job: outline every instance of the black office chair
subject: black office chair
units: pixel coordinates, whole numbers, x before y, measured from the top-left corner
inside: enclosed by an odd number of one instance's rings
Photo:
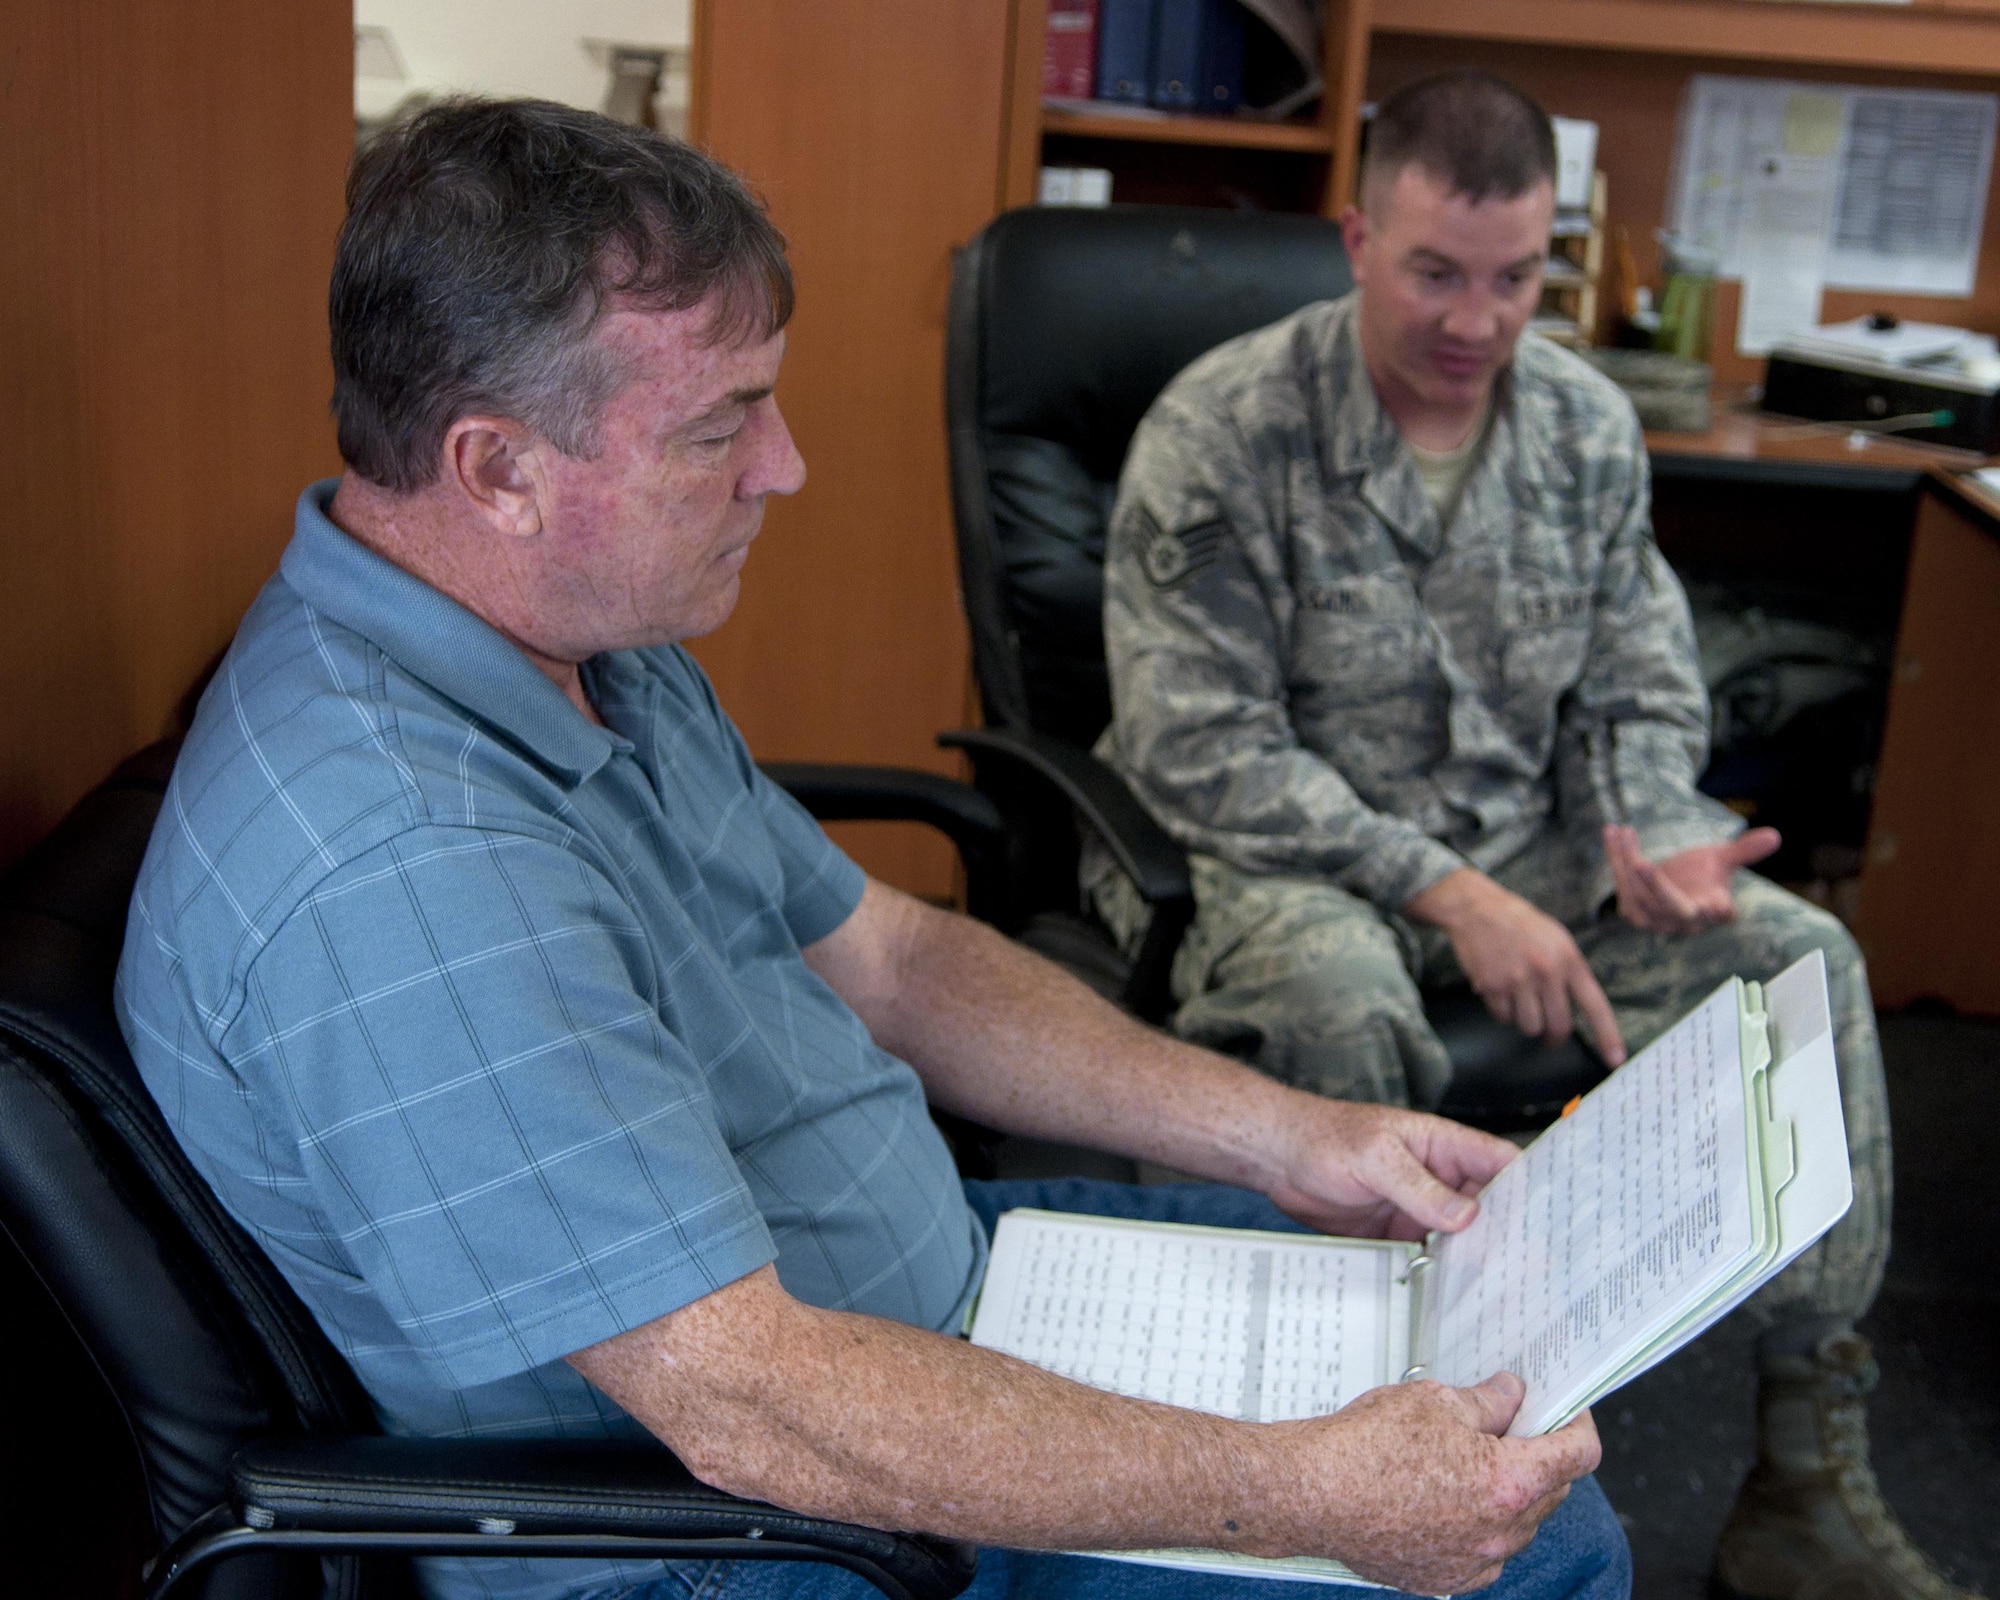
[[[103,1376],[129,1426],[144,1476],[155,1547],[145,1595],[202,1594],[213,1600],[383,1600],[412,1594],[407,1557],[420,1554],[733,1558],[829,1561],[861,1575],[894,1600],[943,1600],[962,1591],[974,1571],[969,1548],[790,1513],[706,1488],[663,1448],[647,1443],[402,1439],[381,1436],[359,1383],[291,1289],[188,1163],[137,1075],[115,1022],[110,994],[131,890],[176,752],[170,740],[127,761],[0,885],[0,1229],[47,1289]],[[974,868],[999,831],[988,801],[927,774],[778,768],[831,815],[903,816],[934,823],[971,847]]]
[[[978,787],[995,798],[1008,824],[1004,889],[981,909],[990,919],[1148,1021],[1163,1021],[1174,1008],[1168,979],[1175,951],[1194,911],[1184,853],[1089,748],[1111,718],[1101,619],[1106,523],[1130,436],[1158,393],[1181,368],[1215,345],[1352,287],[1338,227],[1318,217],[1116,205],[1107,209],[1033,208],[1004,213],[967,244],[954,269],[947,327],[946,390],[952,493],[963,597],[985,727],[942,736],[969,754]],[[1492,1018],[1468,987],[1427,995],[1427,1011],[1454,1064],[1439,1110],[1465,1121],[1507,1130],[1541,1125],[1604,1075],[1602,1064],[1578,1039],[1559,1049],[1532,1042]],[[1078,898],[1078,826],[1099,834],[1152,912],[1142,946],[1129,961]]]

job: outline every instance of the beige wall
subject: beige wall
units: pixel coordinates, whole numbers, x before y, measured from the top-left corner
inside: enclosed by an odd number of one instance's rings
[[[410,92],[465,92],[546,98],[587,109],[601,109],[609,86],[606,60],[589,46],[606,43],[685,50],[689,39],[689,0],[354,0],[354,23],[386,31],[404,77],[357,74],[354,91],[357,116],[381,118]],[[686,107],[687,81],[684,73],[669,74],[659,101],[665,126]]]

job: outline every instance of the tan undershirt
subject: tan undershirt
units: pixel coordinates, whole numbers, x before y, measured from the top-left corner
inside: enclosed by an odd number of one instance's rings
[[[1478,423],[1460,446],[1448,452],[1436,453],[1408,444],[1424,493],[1433,506],[1441,526],[1450,527],[1466,483],[1488,435],[1489,412]]]

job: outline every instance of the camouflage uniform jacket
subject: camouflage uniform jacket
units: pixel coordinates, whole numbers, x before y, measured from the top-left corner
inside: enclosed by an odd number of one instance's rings
[[[1708,713],[1684,594],[1650,536],[1647,456],[1630,402],[1574,355],[1527,335],[1496,385],[1490,431],[1449,527],[1440,526],[1410,455],[1362,365],[1354,295],[1314,306],[1209,352],[1170,383],[1138,428],[1125,464],[1107,550],[1105,633],[1116,715],[1098,748],[1181,843],[1252,872],[1321,876],[1392,911],[1461,864],[1493,870],[1552,823],[1575,861],[1579,910],[1599,907],[1612,891],[1599,833],[1605,822],[1631,821],[1651,857],[1732,836],[1742,824],[1694,788],[1706,756]]]

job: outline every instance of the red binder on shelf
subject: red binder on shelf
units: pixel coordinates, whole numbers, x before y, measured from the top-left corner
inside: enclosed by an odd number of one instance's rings
[[[1085,99],[1092,97],[1095,82],[1098,0],[1050,0],[1047,15],[1041,92],[1044,98]]]

